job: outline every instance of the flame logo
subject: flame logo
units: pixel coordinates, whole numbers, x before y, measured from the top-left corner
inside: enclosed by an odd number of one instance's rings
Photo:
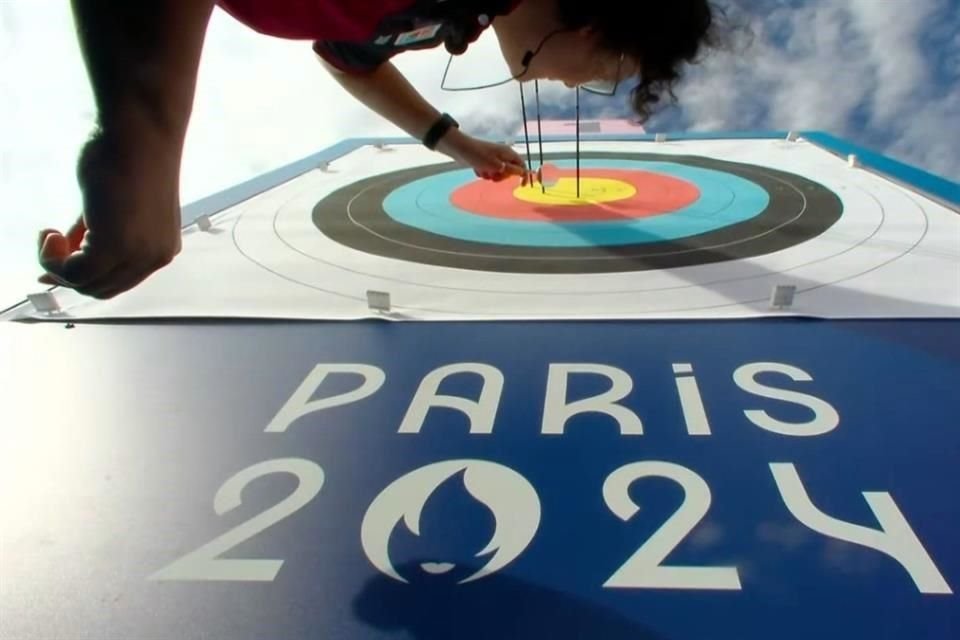
[[[374,566],[387,576],[402,582],[409,582],[397,573],[389,556],[388,543],[391,533],[402,520],[413,534],[419,536],[421,513],[430,496],[449,478],[464,470],[464,485],[469,494],[492,512],[495,520],[495,532],[489,544],[475,556],[494,554],[485,566],[459,583],[467,583],[491,574],[508,565],[524,551],[535,535],[541,519],[541,506],[537,492],[525,478],[513,470],[500,464],[482,460],[463,459],[440,462],[421,467],[397,479],[378,495],[367,510],[361,528],[361,543],[368,558]],[[422,567],[427,573],[438,574],[451,570],[454,565],[426,562]]]

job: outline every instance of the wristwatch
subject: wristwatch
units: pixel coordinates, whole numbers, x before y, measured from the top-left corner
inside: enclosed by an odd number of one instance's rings
[[[433,124],[424,137],[422,142],[428,149],[435,150],[437,145],[444,135],[448,132],[451,127],[459,128],[459,124],[453,117],[444,112],[439,119]]]

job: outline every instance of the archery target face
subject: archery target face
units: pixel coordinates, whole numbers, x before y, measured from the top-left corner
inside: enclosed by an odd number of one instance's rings
[[[212,231],[188,230],[178,259],[139,287],[113,300],[95,301],[63,290],[59,304],[73,317],[235,317],[351,319],[377,315],[367,305],[367,291],[389,292],[395,319],[525,319],[708,318],[771,315],[770,294],[777,285],[796,286],[795,305],[787,312],[821,317],[960,316],[960,279],[950,279],[960,261],[960,215],[913,191],[858,168],[810,143],[773,140],[695,140],[662,142],[582,142],[580,197],[576,194],[574,142],[544,143],[550,186],[521,187],[517,178],[494,184],[418,145],[394,145],[388,152],[364,145],[333,160],[328,171],[311,170],[214,215]]]
[[[449,165],[421,167],[382,175],[352,184],[321,200],[314,208],[314,220],[319,230],[331,239],[365,253],[437,266],[500,272],[568,274],[638,271],[705,264],[766,254],[810,240],[838,221],[843,208],[838,197],[820,184],[784,171],[696,156],[656,154],[581,153],[581,196],[577,198],[575,160],[558,153],[545,158],[559,168],[556,185],[520,186],[519,177],[496,183],[476,180],[472,172]]]

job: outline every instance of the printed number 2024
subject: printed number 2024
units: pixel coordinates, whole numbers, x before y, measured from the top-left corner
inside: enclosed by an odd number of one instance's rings
[[[679,508],[603,583],[606,588],[695,589],[700,590],[738,590],[742,588],[737,567],[687,566],[664,565],[664,561],[708,513],[712,499],[710,488],[703,478],[689,468],[666,461],[639,461],[619,467],[606,478],[602,491],[605,504],[619,519],[629,522],[641,509],[629,496],[629,488],[637,480],[652,477],[665,478],[677,483],[684,490],[684,499]],[[240,471],[223,483],[214,498],[214,511],[220,516],[241,505],[242,490],[254,480],[273,474],[288,473],[298,478],[298,487],[284,500],[150,575],[148,579],[160,581],[273,581],[285,562],[280,559],[249,559],[220,557],[235,547],[296,513],[318,495],[325,481],[324,470],[313,461],[300,458],[281,458],[258,463]],[[926,594],[953,594],[951,589],[888,492],[866,492],[862,494],[878,522],[878,529],[847,522],[825,514],[814,506],[793,463],[771,463],[769,467],[785,506],[798,521],[810,529],[823,535],[876,550],[892,558],[904,568],[920,592]],[[488,462],[464,460],[464,464],[493,464]],[[500,467],[520,478],[514,471]]]

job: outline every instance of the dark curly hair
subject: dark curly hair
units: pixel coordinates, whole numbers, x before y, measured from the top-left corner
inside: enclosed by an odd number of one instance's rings
[[[559,18],[564,25],[572,29],[590,27],[598,33],[603,48],[617,54],[624,53],[627,58],[636,62],[640,70],[640,82],[631,91],[631,106],[641,122],[646,121],[658,107],[665,93],[673,103],[676,99],[673,89],[681,77],[684,63],[695,63],[704,48],[719,48],[727,45],[729,32],[722,24],[726,19],[726,13],[708,0],[557,0]]]

